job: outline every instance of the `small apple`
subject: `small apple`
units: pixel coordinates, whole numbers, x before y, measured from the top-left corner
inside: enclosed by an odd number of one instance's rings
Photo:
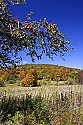
[[[29,28],[32,29],[33,27],[31,24]]]
[[[51,28],[54,29],[56,27],[52,24],[51,23]]]
[[[25,23],[25,27],[28,27],[30,25],[27,23]]]

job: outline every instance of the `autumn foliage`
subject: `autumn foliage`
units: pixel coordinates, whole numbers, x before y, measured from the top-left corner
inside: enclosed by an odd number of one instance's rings
[[[11,84],[10,81],[13,80],[13,83],[17,83],[22,86],[37,86],[37,79],[38,81],[38,86],[41,81],[41,85],[43,80],[47,82],[50,81],[51,84],[51,81],[67,81],[67,82],[71,81],[69,82],[74,81],[76,85],[76,83],[81,84],[83,84],[83,71],[78,69],[73,68],[69,68],[64,66],[53,65],[49,64],[50,65],[46,64],[27,64],[25,65],[21,65],[16,67],[16,68],[15,70],[12,66],[11,68],[10,66],[11,70],[8,70],[7,68],[3,70],[1,68],[0,73],[0,79],[2,84],[3,80],[3,78],[5,82],[9,84]]]
[[[33,69],[29,71],[24,79],[24,86],[28,87],[29,86],[37,86],[38,75],[36,71],[36,70]]]

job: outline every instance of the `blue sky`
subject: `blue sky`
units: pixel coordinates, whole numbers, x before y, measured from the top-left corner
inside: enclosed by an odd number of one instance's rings
[[[71,43],[70,47],[74,47],[74,52],[69,52],[65,53],[65,61],[61,59],[59,55],[57,56],[58,57],[54,56],[54,61],[45,56],[43,56],[42,60],[35,60],[35,63],[41,63],[50,64],[61,65],[69,67],[78,68],[83,69],[83,0],[27,0],[26,4],[22,5],[9,6],[9,8],[12,12],[15,17],[18,17],[21,21],[25,21],[26,20],[26,16],[30,11],[34,12],[32,19],[35,20],[39,21],[39,20],[44,18],[46,17],[48,22],[51,23],[56,23],[57,25],[57,26],[62,33],[66,34],[65,38],[69,38]],[[23,56],[22,64],[23,62],[28,63],[33,63],[29,57],[26,57],[26,53],[25,55],[23,51],[23,53],[19,53]]]

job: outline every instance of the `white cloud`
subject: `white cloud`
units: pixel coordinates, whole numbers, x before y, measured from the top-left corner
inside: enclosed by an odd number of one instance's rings
[[[25,64],[29,61],[24,61],[23,64]]]

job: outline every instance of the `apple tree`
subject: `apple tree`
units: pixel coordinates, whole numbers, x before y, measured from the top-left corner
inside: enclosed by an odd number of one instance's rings
[[[8,65],[9,64],[14,64],[18,62],[23,58],[21,57],[19,57],[18,54],[21,51],[25,51],[26,56],[30,56],[33,62],[34,61],[35,61],[36,56],[38,60],[41,59],[43,54],[44,54],[50,58],[53,59],[53,56],[59,54],[63,59],[64,55],[64,52],[66,52],[69,50],[69,46],[68,45],[70,44],[69,40],[66,40],[64,39],[65,35],[59,31],[56,24],[48,23],[47,19],[45,17],[44,20],[40,20],[39,22],[30,20],[32,13],[31,11],[27,16],[27,18],[25,22],[18,21],[20,20],[16,18],[15,18],[9,10],[8,5],[9,7],[9,1],[13,7],[14,4],[23,4],[27,1],[23,0],[0,0],[0,67],[3,67]]]

